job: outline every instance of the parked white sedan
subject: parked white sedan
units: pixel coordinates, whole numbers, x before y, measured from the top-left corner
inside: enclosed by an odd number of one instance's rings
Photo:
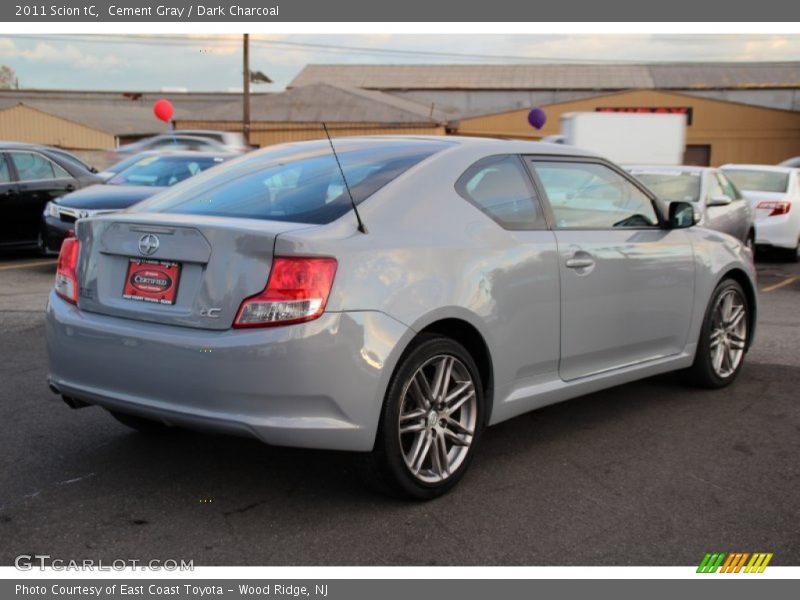
[[[628,171],[648,187],[657,197],[666,202],[680,201],[693,203],[697,210],[698,224],[707,228],[727,233],[741,240],[749,249],[754,250],[755,238],[755,212],[734,184],[718,168],[697,166],[637,166],[626,166]]]
[[[777,248],[789,261],[796,262],[800,248],[800,169],[784,166],[730,164],[720,167],[741,191],[750,204],[756,211],[756,246],[767,246]]]

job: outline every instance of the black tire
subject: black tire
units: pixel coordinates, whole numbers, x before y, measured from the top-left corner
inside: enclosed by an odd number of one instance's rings
[[[124,425],[141,433],[149,435],[162,435],[171,432],[174,428],[157,421],[125,413],[109,410],[108,412],[119,422]]]
[[[43,257],[49,257],[54,256],[54,253],[49,250],[46,245],[44,234],[41,228],[37,236],[37,250],[39,255]]]
[[[711,389],[719,389],[731,384],[735,380],[742,368],[749,341],[751,310],[747,296],[738,282],[732,279],[724,279],[716,288],[707,307],[700,335],[693,365],[689,370],[692,383],[700,387]],[[742,301],[744,308],[744,337],[742,353],[736,365],[729,374],[720,374],[715,368],[712,357],[712,332],[717,323],[715,315],[715,310],[722,297],[732,291]]]
[[[785,262],[794,263],[798,262],[800,259],[800,240],[797,247],[790,249],[784,249],[786,248],[780,250],[782,258]]]
[[[756,252],[755,238],[755,234],[754,230],[750,230],[746,236],[745,245],[748,249],[749,248],[753,256],[755,256]]]
[[[367,485],[385,494],[406,499],[429,500],[445,494],[457,484],[469,467],[485,424],[483,384],[477,367],[472,357],[464,347],[451,339],[441,336],[423,335],[404,353],[389,384],[383,406],[374,449],[365,459],[362,471]],[[470,395],[469,406],[459,410],[474,410],[474,427],[472,435],[464,436],[470,440],[460,457],[460,463],[446,476],[439,474],[443,479],[435,482],[423,481],[412,472],[412,467],[408,465],[400,430],[401,404],[411,398],[412,379],[425,369],[435,370],[434,362],[446,357],[452,357],[458,361],[462,380],[457,382],[454,368],[452,381],[458,385],[467,384],[466,373],[471,377],[474,393],[474,403]],[[420,423],[432,437],[437,437],[434,429],[442,424],[441,420],[431,425],[430,420],[420,416]],[[424,462],[433,461],[437,446],[450,439],[443,435],[435,440]],[[444,445],[444,460],[450,455],[457,456],[462,452],[463,445],[452,445],[449,452]],[[438,455],[437,464],[441,465],[442,455]],[[461,412],[459,417],[463,422],[465,413]],[[435,468],[431,462],[430,473]],[[402,434],[424,436],[420,434]]]

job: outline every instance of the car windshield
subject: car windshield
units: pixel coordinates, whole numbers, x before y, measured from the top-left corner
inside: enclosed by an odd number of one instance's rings
[[[783,172],[760,170],[728,169],[724,169],[724,173],[740,190],[783,193],[787,191],[789,178],[788,173]]]
[[[351,209],[350,199],[335,157],[327,147],[305,148],[286,146],[233,161],[182,186],[137,206],[137,210],[172,213],[208,215],[320,224],[332,222]],[[403,141],[391,144],[368,144],[355,148],[339,149],[339,159],[355,203],[361,202],[414,165],[448,145],[436,142]]]
[[[121,171],[107,182],[111,185],[128,185],[162,187],[168,187],[195,175],[209,168],[221,163],[224,159],[220,157],[182,156],[161,156],[149,156],[141,159],[131,166]]]
[[[630,172],[651,190],[659,199],[670,202],[674,201],[695,202],[699,201],[701,190],[701,173],[688,171],[648,172],[633,170]]]
[[[115,163],[103,170],[104,172],[109,173],[117,174],[138,162],[144,158],[147,154],[136,154]]]

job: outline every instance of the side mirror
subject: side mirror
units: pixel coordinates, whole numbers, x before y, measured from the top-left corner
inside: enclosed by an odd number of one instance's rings
[[[725,206],[730,204],[732,200],[726,195],[716,195],[710,197],[707,202],[707,206],[711,207],[720,206]]]
[[[698,221],[695,211],[695,207],[692,203],[686,202],[672,202],[669,206],[669,225],[671,229],[675,229],[686,228],[694,226]]]

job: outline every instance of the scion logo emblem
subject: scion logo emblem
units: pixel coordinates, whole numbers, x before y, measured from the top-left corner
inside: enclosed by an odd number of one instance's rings
[[[138,244],[138,248],[141,254],[146,255],[152,255],[158,250],[159,246],[159,241],[158,237],[153,234],[144,234],[139,240]]]

